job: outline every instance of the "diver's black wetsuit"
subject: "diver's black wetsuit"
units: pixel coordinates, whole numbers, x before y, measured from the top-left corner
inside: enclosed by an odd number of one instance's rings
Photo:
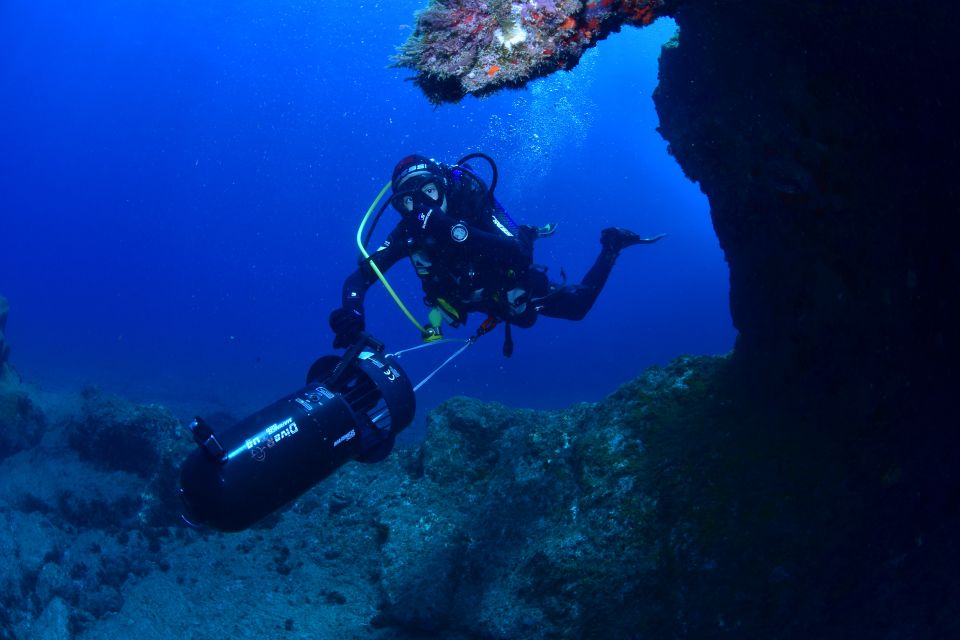
[[[537,233],[532,227],[519,227],[491,195],[486,186],[474,173],[463,167],[447,168],[447,213],[436,207],[414,215],[405,215],[370,259],[384,272],[404,257],[409,257],[421,280],[427,305],[440,307],[454,326],[463,323],[470,312],[480,312],[520,327],[531,327],[539,315],[572,320],[581,320],[594,304],[610,273],[618,252],[604,248],[580,284],[568,285],[551,281],[546,274],[546,268],[533,263],[533,243]],[[342,307],[362,313],[364,294],[377,278],[371,267],[364,262],[343,284]]]

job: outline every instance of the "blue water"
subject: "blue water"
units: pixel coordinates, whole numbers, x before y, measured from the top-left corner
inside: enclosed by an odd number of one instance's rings
[[[516,354],[509,360],[500,355],[502,332],[487,336],[423,388],[422,408],[458,393],[528,407],[554,407],[599,399],[646,368],[684,353],[726,353],[735,340],[728,309],[728,273],[711,226],[707,201],[667,154],[652,103],[659,49],[676,28],[668,21],[614,35],[587,55],[577,69],[536,82],[531,88],[434,109],[407,79],[409,71],[388,68],[389,57],[406,37],[421,1],[359,2],[336,0],[251,2],[6,0],[0,7],[0,291],[12,304],[7,331],[14,363],[25,379],[59,390],[88,384],[187,411],[195,406],[222,406],[242,414],[298,387],[312,358],[331,351],[327,315],[338,303],[342,280],[356,265],[355,226],[400,156],[417,151],[449,162],[478,149],[493,155],[500,165],[499,198],[518,222],[559,222],[559,234],[538,244],[537,260],[578,281],[596,256],[600,228],[618,224],[645,234],[670,233],[660,244],[625,251],[592,313],[581,323],[542,318],[532,330],[515,330]],[[367,301],[369,329],[395,350],[417,343],[417,335],[378,286]],[[451,353],[441,346],[404,356],[405,365],[418,379]],[[418,285],[403,262],[389,276],[414,310],[425,314]]]

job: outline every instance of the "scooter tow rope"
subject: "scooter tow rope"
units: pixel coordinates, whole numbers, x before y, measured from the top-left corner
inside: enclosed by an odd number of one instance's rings
[[[475,342],[475,340],[471,339],[460,340],[458,339],[443,339],[422,344],[390,354],[386,357],[393,357],[397,358],[404,353],[415,351],[423,348],[450,342],[464,343],[462,347],[455,352],[416,385],[412,388],[415,393],[441,370]]]

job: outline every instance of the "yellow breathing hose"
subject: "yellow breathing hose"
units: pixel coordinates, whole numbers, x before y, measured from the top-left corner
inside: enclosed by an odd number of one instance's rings
[[[387,182],[368,209],[359,226],[356,236],[356,241],[362,255],[374,272],[386,290],[393,299],[400,309],[414,325],[423,337],[432,333],[425,327],[421,325],[402,302],[381,271],[374,261],[370,259],[370,255],[363,243],[363,235],[364,229],[369,219],[386,193],[392,186],[392,182]]]

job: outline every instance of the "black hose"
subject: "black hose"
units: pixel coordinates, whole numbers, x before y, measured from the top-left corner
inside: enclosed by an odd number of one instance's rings
[[[488,162],[492,171],[492,178],[488,193],[492,199],[498,180],[498,169],[494,160],[489,156],[481,152],[475,152],[467,155],[457,161],[456,165],[461,165],[471,159],[476,158],[480,158]]]

